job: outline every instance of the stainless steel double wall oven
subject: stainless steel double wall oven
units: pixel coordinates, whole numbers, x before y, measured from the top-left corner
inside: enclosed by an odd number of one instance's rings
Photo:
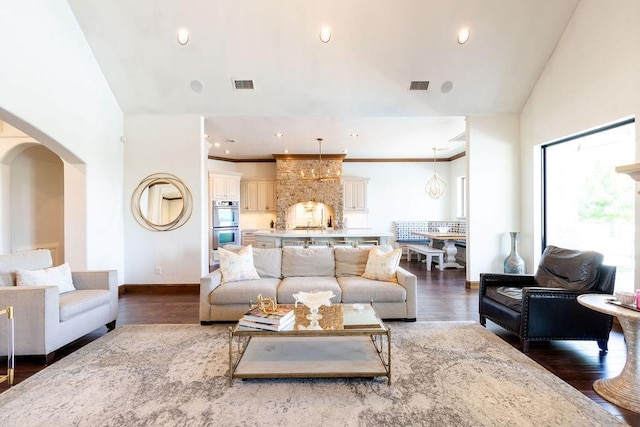
[[[213,250],[226,244],[240,244],[240,231],[239,227],[240,221],[240,209],[238,201],[214,200],[212,212],[213,212]]]

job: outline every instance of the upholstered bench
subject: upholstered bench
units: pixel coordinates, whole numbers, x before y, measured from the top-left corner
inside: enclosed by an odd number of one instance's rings
[[[407,256],[407,261],[411,260],[411,255],[407,248],[408,245],[425,245],[430,243],[430,239],[412,234],[415,232],[428,232],[428,221],[394,221],[394,239],[395,247],[402,249],[402,254]]]
[[[407,259],[410,260],[411,258],[411,253],[415,251],[418,261],[420,261],[420,255],[426,255],[426,260],[427,270],[430,271],[434,256],[437,260],[439,269],[442,271],[444,270],[444,251],[440,249],[436,249],[431,247],[427,245],[406,245],[407,255]]]
[[[407,249],[407,245],[419,245],[434,244],[427,238],[412,233],[416,232],[428,233],[438,232],[441,227],[446,227],[450,232],[455,233],[466,234],[466,222],[461,220],[445,221],[432,220],[428,221],[394,221],[394,247],[402,249],[402,253],[407,255],[407,261],[411,260],[411,254]]]

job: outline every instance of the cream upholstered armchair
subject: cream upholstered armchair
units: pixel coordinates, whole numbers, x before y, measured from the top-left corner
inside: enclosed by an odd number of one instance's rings
[[[61,293],[60,287],[54,284],[38,286],[16,286],[16,270],[25,270],[34,275],[43,274],[52,271],[52,260],[49,250],[36,250],[23,253],[8,255],[0,255],[0,307],[12,306],[15,322],[15,355],[34,355],[43,356],[46,364],[52,361],[57,349],[103,326],[109,330],[114,329],[118,311],[117,270],[71,272],[73,287],[67,292]],[[0,342],[6,342],[7,337],[3,327],[0,331]],[[6,350],[3,345],[0,349],[0,355],[7,356]]]

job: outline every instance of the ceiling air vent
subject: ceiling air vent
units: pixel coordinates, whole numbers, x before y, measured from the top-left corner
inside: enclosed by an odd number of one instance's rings
[[[253,80],[233,80],[235,90],[240,90],[247,89],[252,90],[254,89],[254,85]]]
[[[429,86],[429,81],[411,81],[410,86],[410,90],[416,90],[427,91]]]

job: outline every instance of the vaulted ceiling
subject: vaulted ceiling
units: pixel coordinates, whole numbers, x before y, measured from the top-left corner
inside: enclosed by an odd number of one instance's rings
[[[464,150],[464,141],[450,141],[465,131],[464,115],[519,114],[580,0],[266,0],[68,0],[103,72],[125,114],[199,114],[205,118],[205,132],[212,145],[209,155],[229,159],[271,159],[273,153],[318,153],[316,138],[323,137],[323,153],[340,153],[348,149],[347,158],[429,158],[438,146],[438,157],[450,157]],[[177,42],[177,31],[182,28],[190,30],[190,40],[185,46]],[[457,32],[465,26],[471,32],[467,44],[457,43]],[[411,81],[429,81],[428,90],[410,91]],[[253,89],[235,89],[234,80],[253,80]],[[331,40],[324,44],[318,35],[324,26],[332,28]]]

